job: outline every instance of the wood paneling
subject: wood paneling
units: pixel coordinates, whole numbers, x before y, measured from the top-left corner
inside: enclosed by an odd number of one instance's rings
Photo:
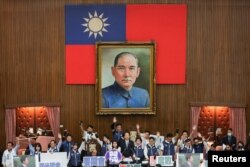
[[[83,119],[84,125],[93,124],[100,134],[110,134],[110,124],[113,116],[95,116],[95,85],[65,85],[64,15],[64,4],[69,3],[118,3],[114,0],[85,1],[75,0],[45,0],[41,1],[13,0],[0,0],[0,109],[0,135],[3,139],[0,143],[1,150],[5,147],[4,116],[4,104],[32,104],[61,103],[61,122],[73,135],[80,142],[80,133],[78,121]],[[124,129],[134,129],[136,123],[140,123],[143,129],[147,129],[153,132],[159,130],[164,134],[177,128],[188,129],[189,125],[189,102],[229,103],[239,103],[250,105],[250,0],[167,0],[161,1],[151,0],[127,0],[126,3],[186,3],[188,7],[187,50],[187,85],[157,85],[157,114],[153,116],[139,115],[127,116],[117,116],[118,121],[124,124]],[[250,111],[247,107],[247,120],[250,120]],[[247,124],[247,130],[250,131],[250,124]]]

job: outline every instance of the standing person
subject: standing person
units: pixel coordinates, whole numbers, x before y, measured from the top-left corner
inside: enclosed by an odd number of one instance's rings
[[[154,137],[150,137],[149,140],[149,142],[144,149],[144,156],[146,160],[149,160],[149,157],[152,156],[156,156],[160,155],[158,153],[157,147],[155,145],[155,139]]]
[[[112,150],[116,150],[120,152],[121,152],[121,147],[118,146],[118,142],[117,141],[113,141],[112,144]]]
[[[144,159],[144,147],[142,145],[142,139],[138,137],[137,137],[135,141],[134,154],[135,159],[140,162],[142,162]]]
[[[42,147],[40,143],[35,143],[34,147],[33,145],[29,143],[30,156],[31,155],[37,155],[41,153],[42,151]]]
[[[104,135],[103,138],[102,142],[98,137],[97,140],[98,142],[101,146],[101,151],[100,155],[103,156],[105,156],[106,152],[112,149],[112,146],[108,136],[106,135]]]
[[[66,137],[66,140],[62,142],[61,149],[62,151],[67,152],[67,156],[72,149],[73,145],[72,139],[72,135],[70,134],[66,134],[65,139]]]
[[[229,128],[227,131],[227,135],[222,138],[222,143],[225,145],[230,145],[232,148],[232,150],[235,150],[236,146],[237,140],[235,136],[233,136],[233,133],[232,128]]]
[[[161,155],[171,155],[172,157],[172,159],[174,159],[175,153],[175,146],[172,142],[173,135],[172,133],[168,133],[165,137],[165,140],[162,142],[161,147]]]
[[[12,167],[13,163],[12,165],[13,161],[13,157],[17,155],[17,151],[20,146],[19,143],[18,139],[17,142],[17,143],[15,147],[13,148],[14,145],[13,142],[8,142],[7,144],[7,148],[4,152],[2,158],[2,163],[3,167]]]
[[[115,116],[113,119],[113,122],[111,126],[113,138],[113,141],[117,141],[118,142],[122,137],[123,133],[122,128],[122,124],[121,123],[117,123],[117,120]]]
[[[128,131],[126,131],[125,133],[124,131],[123,138],[124,139],[120,139],[118,143],[118,146],[121,147],[121,152],[123,156],[123,157],[128,158],[132,158],[134,153],[134,145],[133,141],[130,140],[130,135]]]
[[[113,75],[115,79],[115,82],[111,85],[102,89],[102,107],[105,108],[142,108],[149,107],[150,101],[149,95],[147,90],[140,88],[134,86],[134,82],[135,84],[137,78],[139,77],[141,69],[139,66],[139,61],[136,55],[132,53],[128,52],[122,52],[115,56],[114,65],[111,69]]]
[[[185,143],[183,147],[181,148],[180,149],[180,153],[194,153],[194,148],[193,150],[192,144],[190,139],[186,139],[188,140],[185,140]]]
[[[144,133],[141,133],[140,130],[140,125],[138,124],[136,124],[137,134],[141,137],[142,141],[142,146],[145,147],[147,147],[145,146],[149,143],[150,131],[145,130]]]
[[[85,141],[86,142],[87,142],[92,139],[96,139],[97,138],[97,134],[98,133],[94,132],[94,126],[93,125],[89,125],[87,126],[87,130],[84,130],[83,125],[81,122],[80,127],[81,129],[83,134],[83,138]]]
[[[68,158],[69,156],[69,166],[72,167],[81,167],[81,162],[82,164],[81,158],[81,154],[79,149],[78,148],[78,144],[76,143],[72,143],[73,148],[71,150],[69,153]]]
[[[49,146],[50,146],[48,150],[46,151],[49,153],[59,152],[60,150],[60,148],[62,144],[62,136],[59,132],[58,136],[59,140],[58,145],[55,140],[51,140]]]

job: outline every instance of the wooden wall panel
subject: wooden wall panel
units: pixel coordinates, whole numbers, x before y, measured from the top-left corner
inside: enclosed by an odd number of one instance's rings
[[[65,85],[64,17],[64,4],[69,3],[114,3],[119,1],[109,0],[82,1],[78,0],[45,0],[41,1],[13,0],[0,0],[0,7],[0,128],[0,135],[5,139],[4,124],[4,105],[9,104],[43,104],[56,102],[61,104],[61,122],[80,142],[80,133],[78,121],[83,120],[85,126],[92,123],[100,134],[110,134],[109,126],[112,120],[112,116],[96,116],[95,112],[94,85]],[[158,130],[164,133],[172,131],[176,128],[189,129],[189,118],[190,102],[225,103],[229,104],[236,103],[250,104],[250,6],[250,1],[246,0],[163,0],[159,1],[155,0],[127,0],[126,3],[186,3],[188,7],[187,50],[187,85],[157,85],[157,114],[153,116],[140,115],[126,116],[117,116],[118,121],[124,123],[124,129],[134,129],[136,123],[140,123],[143,129],[147,129],[153,132]],[[5,146],[5,141],[1,139],[0,146],[2,150]],[[250,111],[247,107],[247,120],[250,120]],[[247,130],[250,131],[250,124],[247,124]]]

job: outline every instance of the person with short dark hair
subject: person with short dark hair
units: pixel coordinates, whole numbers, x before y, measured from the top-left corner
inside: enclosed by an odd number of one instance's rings
[[[102,107],[105,108],[145,108],[149,107],[150,103],[150,100],[149,95],[147,90],[133,86],[140,74],[141,68],[139,67],[139,63],[138,59],[134,53],[128,52],[122,52],[115,56],[114,65],[111,69],[113,75],[115,79],[115,82],[111,85],[102,89]]]
[[[106,152],[112,149],[112,147],[109,137],[106,135],[104,135],[103,138],[102,142],[98,137],[97,140],[98,142],[101,146],[101,150],[100,154],[101,156],[105,156]]]
[[[136,124],[137,134],[141,137],[142,141],[142,146],[144,149],[149,142],[150,132],[151,131],[145,130],[142,134],[140,131],[140,125],[138,124]]]
[[[167,135],[166,133],[165,139],[161,144],[161,155],[171,155],[174,160],[175,152],[175,146],[172,142],[173,135],[172,133],[168,133]]]
[[[126,130],[123,134],[123,139],[121,139],[119,140],[118,145],[121,149],[121,154],[122,152],[123,157],[128,158],[132,158],[132,157],[134,153],[134,142],[130,140],[130,133],[127,131]]]
[[[180,148],[180,153],[194,153],[194,149],[193,149],[191,140],[190,139],[186,139],[185,142],[185,144],[183,148]]]
[[[135,159],[139,162],[142,162],[144,159],[144,147],[142,145],[142,139],[139,137],[137,137],[135,141],[134,154]]]
[[[199,137],[195,137],[193,140],[193,145],[194,153],[203,153],[204,151],[204,145],[202,139]]]
[[[122,137],[123,133],[122,128],[122,124],[121,123],[117,123],[117,121],[116,117],[113,117],[113,123],[111,125],[112,132],[113,138],[113,140],[118,142]]]
[[[81,153],[79,152],[78,145],[77,143],[72,143],[73,148],[71,150],[71,152],[70,150],[68,157],[69,155],[69,166],[72,167],[81,167],[81,162],[82,164],[81,157]]]
[[[29,160],[27,156],[25,155],[24,155],[20,157],[20,160],[22,164],[17,167],[28,167],[29,163]]]
[[[180,167],[193,167],[193,158],[192,154],[187,154],[185,155],[186,159],[186,163],[185,163]]]
[[[62,142],[61,149],[63,152],[67,152],[67,156],[69,153],[70,152],[71,152],[73,145],[72,139],[72,135],[68,133],[65,137],[66,139],[66,140]]]
[[[13,142],[8,142],[7,144],[7,148],[4,152],[2,156],[2,163],[3,167],[12,167],[13,159],[13,157],[17,155],[17,151],[20,146],[19,143],[19,141],[17,141],[17,143],[15,147],[12,146],[14,146]]]
[[[160,155],[158,153],[157,147],[155,145],[155,139],[154,137],[150,137],[149,140],[149,142],[144,149],[144,155],[146,160],[148,160],[150,156],[156,156]]]
[[[94,126],[93,125],[89,125],[87,126],[87,130],[84,130],[82,123],[80,126],[81,129],[83,134],[83,138],[85,142],[87,142],[92,139],[96,139],[98,136],[96,132],[94,132]]]
[[[237,140],[235,136],[233,136],[233,133],[232,128],[229,128],[227,131],[227,135],[222,138],[222,143],[225,145],[230,145],[232,148],[232,150],[235,150],[236,146]]]

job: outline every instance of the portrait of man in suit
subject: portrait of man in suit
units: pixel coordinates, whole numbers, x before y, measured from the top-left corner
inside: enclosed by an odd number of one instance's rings
[[[142,112],[146,111],[149,112],[153,112],[155,96],[154,91],[155,85],[154,58],[155,58],[154,51],[154,43],[142,44],[127,43],[109,44],[102,43],[96,46],[98,51],[97,58],[98,62],[97,83],[98,88],[97,93],[97,103],[100,111],[105,111],[105,113],[114,113],[131,112],[136,113],[138,108]]]

